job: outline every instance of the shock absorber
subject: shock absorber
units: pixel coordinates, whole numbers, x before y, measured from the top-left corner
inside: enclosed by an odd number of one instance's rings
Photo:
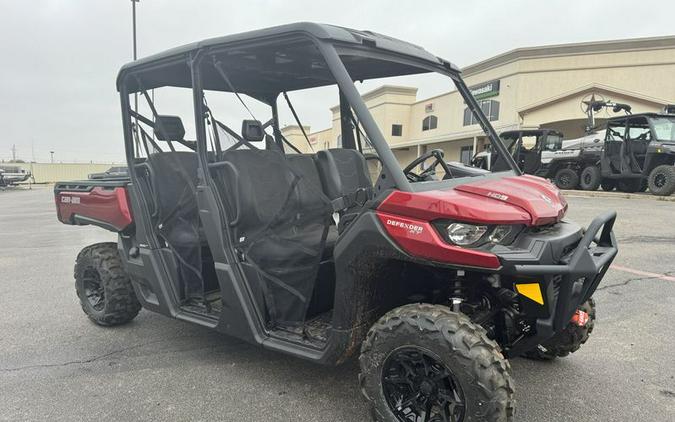
[[[465,270],[458,270],[455,278],[452,282],[452,288],[450,297],[450,301],[452,308],[453,312],[461,312],[461,306],[462,302],[466,299],[466,289],[464,281],[465,281]]]

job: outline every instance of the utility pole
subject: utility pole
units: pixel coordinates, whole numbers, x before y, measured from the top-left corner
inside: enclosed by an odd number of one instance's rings
[[[50,151],[51,159],[51,163],[54,163],[54,151]]]
[[[12,153],[12,161],[15,162],[16,160],[16,146],[17,145],[13,144],[11,149]]]

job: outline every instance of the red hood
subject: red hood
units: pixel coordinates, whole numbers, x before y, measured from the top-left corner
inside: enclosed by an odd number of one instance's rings
[[[383,201],[378,210],[397,215],[407,216],[428,221],[439,219],[455,219],[461,221],[489,224],[513,224],[544,225],[553,223],[562,219],[567,209],[567,203],[556,187],[549,182],[539,177],[526,175],[506,177],[499,179],[482,179],[457,186],[448,190],[438,190],[414,193],[395,191]]]

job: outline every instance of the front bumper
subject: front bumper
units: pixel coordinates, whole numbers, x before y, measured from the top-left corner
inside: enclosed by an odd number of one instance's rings
[[[536,320],[534,334],[521,336],[506,352],[508,356],[517,356],[541,343],[566,327],[579,306],[589,299],[595,291],[618,252],[616,240],[612,230],[616,217],[616,212],[607,212],[595,218],[584,232],[562,234],[546,242],[546,237],[538,239],[542,246],[529,253],[511,254],[499,254],[505,266],[502,273],[511,277],[514,281],[523,280],[534,280],[541,284],[545,306],[533,313]]]

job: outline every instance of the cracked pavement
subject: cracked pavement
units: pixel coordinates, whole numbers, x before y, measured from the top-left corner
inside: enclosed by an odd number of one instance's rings
[[[0,192],[0,301],[4,315],[0,319],[0,421],[169,420],[202,421],[368,421],[357,387],[357,365],[353,361],[337,368],[323,367],[262,349],[202,328],[144,311],[130,324],[112,329],[95,326],[83,315],[74,292],[72,273],[75,256],[82,247],[98,241],[115,241],[115,236],[99,228],[64,226],[56,220],[50,187],[38,187],[33,190],[9,190]],[[568,358],[546,363],[517,359],[512,360],[518,402],[517,421],[624,421],[628,420],[675,421],[675,340],[672,322],[675,318],[675,282],[611,269],[595,295],[599,317],[589,342]],[[616,209],[619,215],[615,229],[621,248],[616,263],[627,268],[659,274],[675,274],[675,203],[650,200],[570,197],[569,218],[585,224],[604,209]]]

